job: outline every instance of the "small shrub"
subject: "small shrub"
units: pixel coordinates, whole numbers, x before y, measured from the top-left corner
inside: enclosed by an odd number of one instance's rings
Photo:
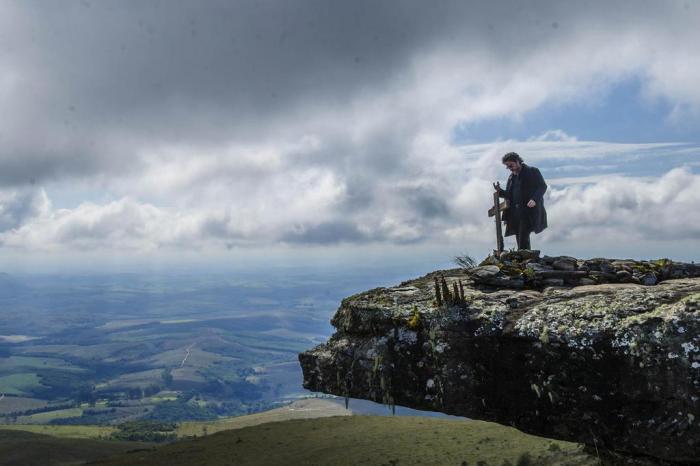
[[[441,288],[437,276],[435,276],[434,279],[435,285],[436,303],[437,307],[441,307],[443,302],[441,294]]]
[[[111,434],[110,438],[113,440],[130,441],[155,442],[168,442],[176,440],[176,435],[175,430],[177,426],[175,423],[141,420],[126,422],[117,426],[119,430]]]
[[[522,453],[518,458],[516,464],[516,466],[533,466],[534,464],[529,453]]]
[[[421,325],[420,315],[417,306],[413,305],[413,313],[407,324],[409,328],[414,330],[419,328]]]
[[[476,264],[475,260],[467,254],[462,255],[454,257],[454,261],[458,266],[467,270],[474,268]]]

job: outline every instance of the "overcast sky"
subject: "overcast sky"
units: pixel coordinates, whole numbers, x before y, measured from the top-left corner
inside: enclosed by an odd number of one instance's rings
[[[102,265],[197,261],[226,263],[329,260],[343,262],[419,260],[438,265],[465,251],[481,259],[494,245],[494,224],[485,214],[491,201],[491,182],[508,178],[499,157],[512,150],[541,170],[549,185],[545,201],[550,228],[532,238],[533,246],[549,254],[700,260],[700,3],[689,1],[515,1],[511,2],[423,1],[8,1],[0,0],[0,263],[5,271],[79,262]]]

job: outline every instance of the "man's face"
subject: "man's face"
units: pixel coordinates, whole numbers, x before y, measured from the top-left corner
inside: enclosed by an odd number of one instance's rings
[[[519,172],[521,168],[521,163],[517,161],[506,161],[505,164],[506,168],[512,172],[510,173],[516,174],[516,176]]]

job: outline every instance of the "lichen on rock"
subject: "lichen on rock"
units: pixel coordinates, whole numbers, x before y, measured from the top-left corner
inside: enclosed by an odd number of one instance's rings
[[[437,271],[394,287],[373,289],[344,299],[332,320],[337,331],[328,342],[299,355],[306,389],[503,423],[534,434],[590,444],[602,449],[672,461],[693,462],[700,458],[700,388],[700,272],[694,264],[603,259],[539,258],[538,252],[520,253],[509,257],[533,271],[601,273],[600,284],[509,287],[485,283],[477,272],[460,269]],[[437,276],[444,277],[448,288],[462,281],[464,298],[459,305],[436,305],[434,283]],[[654,286],[617,279],[620,270],[633,274],[659,273]],[[488,268],[481,275],[504,273],[492,257]]]

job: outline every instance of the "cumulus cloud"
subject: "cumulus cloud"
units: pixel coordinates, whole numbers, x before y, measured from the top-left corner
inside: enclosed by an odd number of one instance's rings
[[[4,247],[41,249],[84,248],[144,249],[226,247],[281,243],[312,244],[383,242],[409,244],[431,240],[459,241],[486,236],[491,226],[484,217],[491,181],[503,176],[500,154],[521,147],[527,160],[553,176],[573,173],[603,159],[610,178],[622,162],[639,160],[648,154],[697,154],[697,147],[674,144],[601,144],[580,140],[556,128],[528,141],[502,141],[495,144],[454,146],[450,135],[459,124],[505,117],[518,119],[548,103],[589,102],[618,81],[638,76],[645,98],[670,103],[669,119],[687,121],[700,106],[700,44],[700,6],[681,2],[597,2],[565,5],[560,2],[383,2],[365,1],[334,3],[312,0],[298,2],[220,1],[170,3],[153,0],[128,2],[70,1],[55,5],[31,1],[2,2],[0,20],[7,46],[0,56],[0,168],[0,184],[6,191],[0,214]],[[579,196],[629,210],[648,201],[635,194],[631,200],[609,201],[607,178],[591,178],[592,186],[561,177],[551,186],[552,215],[570,215],[564,208]],[[692,170],[676,174],[668,166],[649,181],[633,173],[627,188],[682,179],[694,183]],[[67,200],[77,183],[105,196],[51,204],[45,192]],[[551,240],[572,238],[552,225]],[[677,234],[675,217],[667,216],[670,234]],[[591,226],[602,217],[582,215]],[[642,235],[662,235],[659,230],[648,229]],[[629,227],[604,217],[610,226]]]
[[[329,140],[338,131],[355,144],[382,136],[405,138],[419,130],[446,131],[457,122],[510,115],[520,116],[550,100],[586,99],[616,80],[635,74],[642,76],[646,95],[667,98],[680,109],[700,105],[700,94],[695,83],[700,72],[697,24],[700,7],[681,3],[594,2],[585,5],[542,2],[530,6],[519,2],[441,2],[440,7],[422,2],[352,2],[330,7],[324,2],[311,0],[299,2],[211,1],[170,4],[154,0],[123,3],[71,1],[49,6],[42,2],[3,2],[0,20],[9,45],[2,57],[3,77],[0,81],[2,143],[3,183],[8,184],[103,172],[111,176],[123,170],[139,170],[152,151],[164,143],[200,148],[218,142],[257,143],[264,139],[282,145],[308,132]]]
[[[202,199],[199,205],[193,201],[181,206],[158,206],[126,197],[104,204],[85,202],[73,208],[53,208],[42,190],[19,197],[6,197],[1,210],[6,227],[0,234],[0,241],[5,247],[55,251],[101,249],[147,251],[170,250],[207,250],[236,247],[262,247],[273,244],[304,244],[325,245],[379,243],[404,244],[420,243],[455,244],[487,241],[492,235],[493,223],[485,214],[491,203],[491,182],[507,176],[500,162],[504,146],[513,147],[537,160],[540,167],[558,159],[538,153],[542,141],[508,141],[479,148],[481,154],[475,158],[469,147],[451,148],[451,164],[435,164],[402,179],[379,179],[371,187],[371,194],[351,189],[349,180],[334,176],[332,172],[289,167],[289,172],[267,176],[256,192],[253,185],[227,187],[221,183],[209,186],[199,178],[200,170],[193,169],[187,172],[197,180]],[[567,178],[546,178],[549,186],[545,199],[551,225],[540,237],[549,244],[572,244],[593,238],[607,242],[663,239],[667,241],[692,240],[700,236],[700,215],[695,207],[700,178],[689,165],[669,170],[660,176],[589,175]],[[595,145],[599,155],[614,160],[622,149],[619,144],[585,143],[585,152]],[[548,141],[558,148],[550,153],[575,153],[581,142]],[[184,185],[179,181],[171,185],[172,194]]]
[[[588,185],[575,185],[553,190],[549,196],[551,207],[548,212],[556,221],[556,226],[544,233],[544,240],[568,241],[592,238],[602,234],[607,241],[631,241],[662,238],[666,240],[697,240],[700,236],[700,213],[696,207],[698,199],[697,193],[700,186],[700,176],[694,174],[687,168],[675,168],[656,179],[638,179],[619,176],[611,176]]]

